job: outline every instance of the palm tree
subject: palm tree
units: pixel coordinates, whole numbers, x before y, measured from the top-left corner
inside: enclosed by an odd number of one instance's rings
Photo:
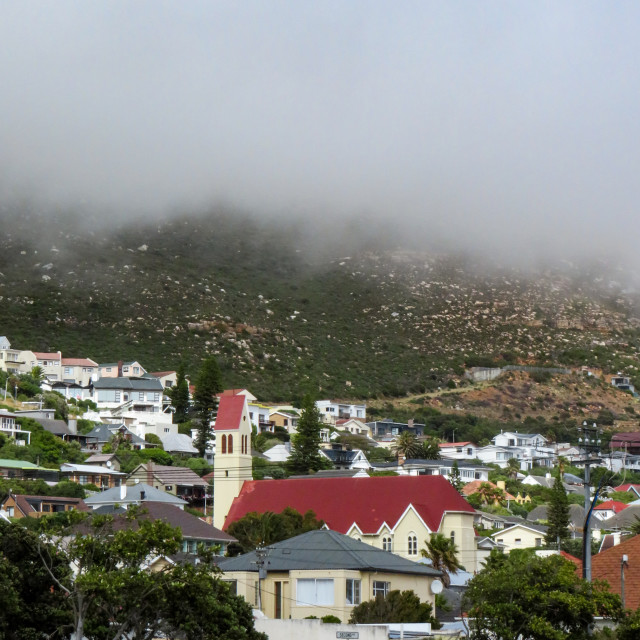
[[[506,471],[509,478],[516,479],[518,474],[520,470],[520,466],[516,458],[510,458],[507,463]]]
[[[479,486],[475,493],[478,494],[483,504],[490,504],[500,502],[504,499],[504,494],[502,490],[488,482],[482,482]]]
[[[429,540],[425,540],[426,548],[421,549],[421,556],[431,560],[433,568],[443,572],[442,580],[445,587],[449,587],[451,581],[449,574],[462,568],[457,556],[458,550],[454,542],[443,534],[439,533],[432,533]]]
[[[408,431],[402,431],[396,438],[391,448],[392,453],[397,457],[410,458],[419,456],[422,448],[415,435]]]

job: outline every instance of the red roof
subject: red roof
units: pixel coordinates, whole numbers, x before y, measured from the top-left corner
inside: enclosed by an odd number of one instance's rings
[[[456,447],[461,446],[472,445],[473,443],[469,441],[468,441],[463,442],[445,443],[440,443],[439,446],[440,448],[451,447]]]
[[[614,488],[614,491],[621,492],[626,492],[631,491],[635,489],[636,491],[640,491],[640,484],[634,484],[629,483],[621,485],[620,485]]]
[[[310,478],[279,480],[245,481],[239,496],[235,499],[225,522],[225,528],[248,513],[269,511],[279,513],[289,506],[303,514],[311,509],[331,530],[346,534],[355,522],[363,534],[373,534],[378,532],[384,523],[393,529],[411,504],[432,532],[438,530],[445,511],[472,513],[476,512],[443,476],[410,476],[359,478]]]
[[[245,389],[239,388],[237,389],[228,389],[224,390],[221,394],[218,394],[218,397],[230,396],[234,396],[239,395],[244,391],[248,391]]]
[[[612,510],[616,514],[625,509],[629,505],[619,501],[612,500],[608,500],[594,507],[594,510]]]
[[[61,359],[61,354],[58,352],[53,353],[37,352],[33,352],[35,357],[39,359],[52,360],[57,360]]]
[[[572,562],[576,566],[576,570],[581,576],[582,570],[582,560],[570,554],[565,551],[561,550],[560,555],[564,558]]]
[[[640,604],[640,536],[636,535],[592,557],[592,579],[605,580],[609,583],[612,593],[621,594],[621,565],[622,555],[628,555],[628,564],[625,568],[625,607],[635,610]]]
[[[62,364],[66,366],[96,367],[99,365],[90,359],[82,358],[62,358]]]
[[[239,395],[223,395],[220,399],[215,425],[215,430],[231,430],[239,428],[246,398]]]
[[[149,374],[155,377],[162,377],[170,375],[176,373],[176,371],[160,371],[156,372],[152,372]]]

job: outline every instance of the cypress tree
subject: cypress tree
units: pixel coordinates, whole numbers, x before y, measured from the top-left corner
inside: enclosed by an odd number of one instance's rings
[[[171,398],[172,404],[175,410],[174,417],[175,421],[179,424],[186,421],[189,408],[189,387],[185,375],[185,368],[183,362],[178,366],[176,384],[171,391]]]
[[[548,529],[545,537],[545,541],[548,546],[555,546],[560,549],[562,541],[570,537],[569,526],[569,503],[560,475],[558,475],[555,481],[547,511]]]
[[[218,402],[217,394],[223,391],[221,372],[215,358],[211,357],[204,360],[195,382],[194,400],[195,422],[197,430],[197,436],[193,445],[198,449],[200,456],[204,456],[207,445],[212,435],[211,422],[214,418],[217,410]]]
[[[322,455],[319,451],[321,440],[320,432],[322,425],[320,413],[310,395],[306,395],[302,402],[302,410],[295,434],[291,437],[292,449],[289,464],[292,470],[299,473],[306,473],[324,468],[325,464]]]

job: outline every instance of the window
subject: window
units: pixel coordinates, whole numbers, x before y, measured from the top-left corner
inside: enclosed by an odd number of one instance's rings
[[[536,538],[535,541],[535,546],[537,547],[541,547],[542,545],[542,538]]]
[[[106,370],[106,372],[111,372],[112,370],[112,368],[111,367],[107,367]]]
[[[227,443],[228,445],[228,452],[229,454],[233,453],[233,436],[230,434],[228,437]]]
[[[389,591],[390,582],[382,581],[373,581],[373,595],[374,599],[377,595],[383,595],[381,596],[386,597]]]
[[[516,538],[515,541],[514,541],[516,545],[521,545],[522,541],[521,538]]]
[[[226,454],[227,450],[227,439],[226,434],[223,434],[222,436],[221,447],[221,452],[222,454]]]
[[[165,491],[172,491],[173,489],[172,485],[166,485],[165,487]]]
[[[258,601],[259,585],[258,581],[254,581],[254,608],[258,608]]]
[[[361,602],[361,581],[357,579],[346,579],[346,605],[359,605]]]
[[[450,536],[450,538],[452,545],[455,545],[455,531],[451,531]]]
[[[456,452],[458,453],[462,453],[463,450],[462,447],[456,447]]]
[[[133,367],[133,370],[134,374],[138,374],[139,372],[139,367]]]
[[[382,547],[383,551],[386,551],[391,552],[392,550],[392,541],[391,537],[383,537],[382,543]]]
[[[129,372],[129,367],[127,366],[125,367],[123,367],[123,372]]]
[[[417,547],[417,536],[413,534],[412,534],[408,536],[408,555],[417,555],[418,552]]]
[[[473,449],[471,448],[467,448],[467,455],[472,456],[473,454]]]
[[[170,431],[170,428],[166,427],[165,429],[164,427],[164,432],[167,433],[171,432]]]
[[[297,606],[325,606],[334,604],[334,579],[297,579],[296,583],[297,587],[296,602]]]
[[[12,506],[7,508],[7,513],[9,517],[14,517],[14,512],[15,514],[14,507]]]
[[[139,392],[138,397],[139,401],[144,401],[145,397],[144,392]]]
[[[228,585],[230,593],[233,595],[237,595],[237,581],[235,580],[223,580],[223,583],[224,582]]]
[[[65,367],[64,371],[65,375],[71,375],[73,372],[72,367]]]

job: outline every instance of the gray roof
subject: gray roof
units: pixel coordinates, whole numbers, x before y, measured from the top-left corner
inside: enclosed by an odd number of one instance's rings
[[[640,519],[640,505],[630,504],[626,508],[610,518],[604,521],[600,526],[601,529],[624,529],[636,523],[636,519]],[[595,519],[592,517],[592,527],[593,523]]]
[[[125,425],[119,424],[113,424],[99,423],[85,436],[90,439],[96,439],[98,443],[104,442],[108,442],[115,433],[121,429]],[[127,436],[129,436],[132,443],[135,444],[147,444],[145,440],[132,432],[125,427]]]
[[[186,453],[193,454],[198,454],[198,450],[193,446],[191,437],[185,434],[179,434],[171,434],[161,438],[164,450],[168,452]]]
[[[128,378],[123,377],[119,378],[101,378],[93,382],[92,385],[95,389],[121,389],[137,391],[148,391],[161,392],[164,388],[160,380],[154,377],[144,378]]]
[[[94,507],[102,505],[127,504],[138,504],[142,502],[160,502],[173,504],[181,506],[187,505],[187,502],[167,492],[156,489],[144,483],[139,483],[132,486],[126,486],[126,493],[124,498],[121,498],[121,487],[116,487],[89,497],[84,500],[87,506]],[[144,498],[141,496],[144,491]]]
[[[534,524],[527,521],[522,522],[512,523],[510,526],[506,527],[501,531],[499,531],[491,535],[491,537],[496,538],[501,535],[502,535],[508,530],[514,527],[518,526],[522,526],[536,531],[541,533],[546,534],[548,527],[541,525]]]
[[[581,529],[583,525],[585,516],[584,509],[581,505],[571,504],[569,507],[569,519],[570,523],[574,528]],[[547,505],[540,505],[532,510],[527,516],[528,522],[545,521],[548,519],[548,509]]]
[[[414,574],[438,578],[442,574],[433,568],[408,560],[390,552],[384,551],[340,533],[325,529],[308,532],[287,540],[266,547],[267,571],[315,570],[344,569],[376,572],[381,571],[395,573]],[[256,551],[219,562],[220,569],[225,572],[234,571],[257,571]]]

